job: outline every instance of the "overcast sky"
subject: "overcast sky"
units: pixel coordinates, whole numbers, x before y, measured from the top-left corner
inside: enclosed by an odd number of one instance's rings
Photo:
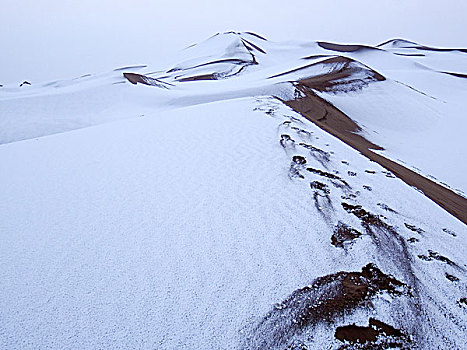
[[[326,40],[347,43],[376,44],[391,38],[400,37],[428,45],[448,47],[467,47],[467,25],[464,17],[467,12],[467,0],[344,0],[340,1],[324,0],[319,1],[237,0],[224,1],[186,0],[2,0],[0,15],[0,83],[16,83],[26,80],[37,82],[73,77],[88,73],[107,71],[123,65],[136,64],[149,64],[157,67],[173,53],[193,43],[201,41],[215,33],[231,30],[240,31],[254,31],[274,41],[295,39],[304,40]]]

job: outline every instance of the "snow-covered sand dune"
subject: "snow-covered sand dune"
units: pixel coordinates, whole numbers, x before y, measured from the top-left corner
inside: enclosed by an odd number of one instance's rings
[[[414,43],[392,41],[376,48],[318,42],[273,43],[253,33],[222,33],[183,51],[172,67],[153,73],[154,67],[129,67],[69,81],[0,88],[0,197],[0,347],[8,349],[64,348],[231,349],[274,349],[439,348],[462,349],[467,340],[466,225],[414,188],[374,161],[352,141],[414,171],[456,195],[462,208],[466,187],[463,107],[467,80],[441,72],[461,72],[467,56],[463,51],[435,51]]]

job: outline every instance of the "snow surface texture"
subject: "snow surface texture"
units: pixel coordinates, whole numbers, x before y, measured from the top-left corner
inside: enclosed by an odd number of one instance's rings
[[[0,176],[1,186],[0,223],[0,347],[5,349],[70,348],[221,349],[354,348],[335,338],[336,327],[352,325],[367,326],[371,317],[394,327],[406,335],[399,347],[462,349],[466,341],[466,226],[417,191],[270,96],[293,96],[293,86],[288,81],[320,73],[311,67],[274,78],[270,77],[323,59],[302,57],[331,53],[314,43],[271,43],[253,35],[227,33],[185,51],[181,70],[221,58],[251,60],[241,72],[223,80],[177,81],[175,73],[155,73],[144,67],[123,70],[147,75],[176,85],[169,90],[143,85],[131,86],[122,75],[122,70],[67,82],[0,89]],[[467,84],[463,79],[420,67],[409,57],[392,54],[406,49],[396,47],[386,51],[340,53],[384,74],[387,79],[348,93],[319,92],[359,123],[370,140],[385,147],[383,154],[420,168],[422,174],[434,173],[449,186],[466,191],[463,138],[459,136],[466,123],[456,113],[465,103],[460,97]],[[359,272],[370,263],[399,282],[372,284],[361,301],[357,287],[342,311],[336,305],[339,278],[318,279],[342,272]],[[236,71],[238,61],[211,67],[190,68],[190,76]],[[360,235],[349,238],[337,228],[355,229]],[[344,291],[353,278],[369,284],[370,278],[344,277]],[[447,152],[433,162],[433,149]],[[429,52],[440,63],[445,52]],[[327,303],[333,307],[325,312],[319,306]],[[426,154],[414,146],[422,143]],[[324,64],[320,69],[335,69]]]

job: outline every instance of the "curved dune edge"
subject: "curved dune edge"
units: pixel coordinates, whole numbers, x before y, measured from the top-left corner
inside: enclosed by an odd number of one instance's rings
[[[388,47],[391,48],[400,48],[415,49],[424,51],[447,52],[458,51],[463,53],[467,53],[467,48],[441,48],[422,45],[418,43],[404,39],[391,39],[377,45],[376,44],[376,48]]]
[[[358,44],[340,44],[328,42],[318,41],[317,44],[322,48],[328,50],[340,52],[353,52],[365,50],[381,50],[379,49],[374,47]]]
[[[301,81],[296,84],[296,89],[300,92],[303,97],[299,97],[288,101],[280,100],[285,104],[325,131],[336,137],[358,151],[369,159],[376,162],[385,168],[407,184],[414,187],[423,192],[423,194],[465,224],[467,224],[467,199],[415,172],[387,158],[372,151],[373,150],[383,150],[380,146],[374,144],[355,132],[360,130],[358,125],[353,122],[351,118],[327,101],[317,95],[308,87],[306,82]]]

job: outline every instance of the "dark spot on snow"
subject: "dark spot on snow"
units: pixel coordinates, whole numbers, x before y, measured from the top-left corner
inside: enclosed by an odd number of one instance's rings
[[[349,187],[349,185],[342,179],[338,176],[334,174],[317,169],[309,167],[309,168],[305,169],[310,172],[326,178],[339,181],[341,184],[347,187]]]
[[[407,239],[408,242],[413,244],[414,243],[420,242],[418,241],[420,240],[414,237],[410,237],[412,238]]]
[[[385,204],[383,203],[377,203],[378,206],[384,210],[394,213],[396,213],[398,212],[394,210]]]
[[[384,174],[385,174],[386,177],[391,178],[395,178],[395,177],[391,172],[387,171],[380,171]]]
[[[306,164],[307,161],[306,161],[305,157],[301,156],[297,156],[297,155],[292,157],[292,162],[293,162],[299,165],[303,165]]]
[[[460,279],[455,276],[448,273],[445,273],[445,277],[452,282],[458,282],[459,280]]]
[[[423,229],[419,228],[418,228],[415,226],[410,224],[404,223],[405,227],[414,232],[421,234],[425,232]]]
[[[306,159],[302,156],[297,156],[297,155],[292,157],[292,160],[289,171],[289,177],[293,178],[297,178],[304,179],[304,176],[299,172],[304,169],[304,164],[306,164]]]
[[[448,258],[439,254],[440,253],[435,252],[431,250],[428,250],[429,255],[418,255],[418,257],[422,260],[427,261],[431,261],[435,260],[446,263],[449,265],[453,266],[458,267],[458,265]]]
[[[280,144],[281,144],[283,148],[293,148],[295,144],[295,141],[289,136],[291,135],[283,134],[281,135]]]
[[[410,338],[399,330],[390,325],[387,324],[373,318],[369,318],[369,326],[358,326],[354,324],[346,326],[337,327],[335,334],[335,338],[345,343],[340,349],[387,349],[391,348],[408,349],[411,342]],[[359,344],[355,348],[355,344]]]
[[[461,298],[457,301],[458,305],[462,307],[462,306],[465,307],[467,306],[467,298],[463,297]]]
[[[444,230],[442,231],[454,237],[458,236],[457,235],[455,232],[446,228],[441,229]]]
[[[300,134],[300,133],[304,134],[308,136],[311,136],[312,132],[308,131],[304,129],[293,126],[293,127],[290,128],[296,131],[296,132]]]
[[[418,258],[425,261],[431,261],[432,259],[427,256],[423,255],[418,255]]]
[[[360,232],[353,228],[340,221],[335,227],[334,232],[331,238],[331,244],[342,249],[346,244],[350,243],[362,235]]]
[[[329,194],[330,192],[330,191],[327,185],[318,181],[314,181],[310,183],[311,190],[312,189],[317,190],[323,192],[321,193]]]
[[[252,331],[245,341],[245,349],[269,349],[289,343],[294,335],[298,334],[306,328],[314,326],[322,322],[331,322],[338,316],[351,311],[363,305],[378,293],[385,292],[394,296],[411,295],[410,288],[390,275],[385,274],[375,265],[370,263],[362,268],[361,272],[347,272],[343,271],[317,278],[309,285],[295,291],[282,302],[274,306]]]
[[[346,165],[349,165],[349,162],[344,160],[341,161],[341,162]]]
[[[357,175],[357,173],[352,171],[348,171],[348,173],[347,171],[348,175],[353,177]]]
[[[353,205],[343,202],[342,205],[345,211],[354,215],[360,219],[362,223],[365,228],[369,228],[370,225],[382,228],[392,228],[380,219],[380,217],[373,214],[363,209],[361,205]]]
[[[303,124],[303,121],[299,118],[293,116],[289,116],[289,117],[292,121],[297,122]]]
[[[310,182],[310,187],[313,191],[313,197],[315,206],[319,213],[323,215],[326,220],[329,220],[329,211],[333,210],[332,202],[329,196],[330,191],[327,185],[321,182],[317,181]]]
[[[365,170],[365,172],[371,174],[375,174],[376,172],[372,170]]]
[[[289,170],[289,177],[293,178],[297,178],[304,179],[304,177],[299,171],[296,167],[292,166],[291,166]]]
[[[347,195],[342,195],[341,198],[345,200],[353,199],[357,198],[357,197],[359,194],[358,190],[357,193],[353,194],[355,193],[350,193]]]
[[[365,190],[372,191],[372,187],[367,185],[363,185],[363,187]]]
[[[21,87],[25,85],[30,85],[32,84],[28,81],[25,81],[19,85]]]

